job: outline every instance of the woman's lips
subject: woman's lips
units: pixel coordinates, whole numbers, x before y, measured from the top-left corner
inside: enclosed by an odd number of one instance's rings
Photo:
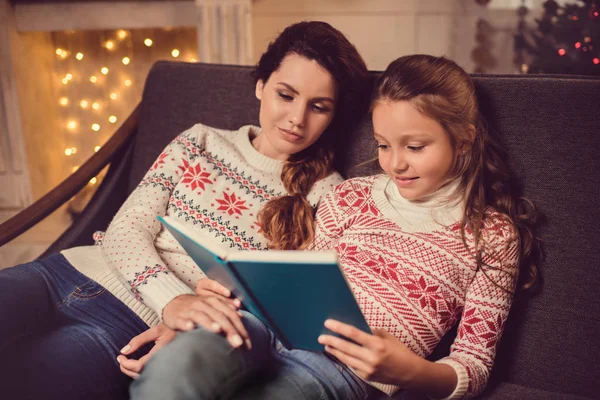
[[[289,141],[295,142],[299,141],[303,139],[303,136],[300,135],[288,130],[280,128],[278,128],[284,137],[286,139]]]

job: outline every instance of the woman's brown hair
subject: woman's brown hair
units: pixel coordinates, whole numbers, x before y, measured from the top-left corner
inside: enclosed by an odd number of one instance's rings
[[[464,212],[459,231],[466,247],[465,229],[472,232],[476,252],[477,268],[484,267],[481,253],[482,243],[481,234],[486,215],[486,208],[491,207],[502,215],[515,229],[519,243],[520,284],[525,288],[533,286],[537,279],[540,248],[533,230],[536,214],[531,202],[524,198],[516,196],[511,173],[499,140],[490,133],[480,112],[473,81],[461,67],[446,58],[426,55],[410,55],[398,59],[391,63],[381,77],[374,93],[372,104],[383,101],[408,101],[424,115],[437,121],[449,135],[455,150],[455,161],[448,180],[460,178],[461,190],[464,195]]]
[[[335,152],[343,134],[356,125],[367,109],[368,71],[362,58],[356,49],[343,34],[325,22],[309,21],[290,25],[271,43],[260,59],[253,74],[254,78],[266,83],[273,72],[277,70],[286,55],[295,54],[317,62],[330,73],[336,83],[337,92],[334,117],[317,142],[308,148],[291,156],[284,165],[281,178],[288,195],[272,199],[265,204],[258,215],[258,221],[271,249],[304,249],[312,242],[314,235],[314,210],[306,198],[315,182],[328,176],[333,170]]]

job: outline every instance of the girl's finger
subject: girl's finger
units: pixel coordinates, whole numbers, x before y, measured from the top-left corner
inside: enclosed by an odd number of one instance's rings
[[[373,340],[373,336],[356,328],[352,326],[332,319],[329,319],[324,322],[325,327],[332,331],[341,335],[359,344],[366,346]]]
[[[370,360],[371,358],[370,350],[367,348],[344,339],[331,335],[321,335],[318,339],[319,343],[328,346],[344,353],[352,357],[366,361]]]
[[[367,376],[373,374],[373,369],[368,363],[361,359],[348,354],[335,348],[329,346],[325,346],[325,350],[330,354],[336,357],[339,361],[352,368],[356,372],[363,376]]]

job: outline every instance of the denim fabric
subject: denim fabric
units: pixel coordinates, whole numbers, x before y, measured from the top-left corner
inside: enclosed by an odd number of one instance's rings
[[[248,400],[323,400],[328,399],[351,400],[363,400],[378,391],[360,379],[339,362],[324,353],[299,350],[287,350],[276,339],[269,329],[250,313],[242,312],[244,324],[250,335],[252,346],[250,350],[243,348],[233,349],[224,337],[200,328],[180,335],[172,342],[153,356],[141,375],[131,386],[131,399],[209,400],[223,399]]]
[[[146,330],[148,326],[132,311],[103,287],[75,270],[62,255],[54,255],[47,258],[0,271],[0,399],[10,400],[15,399],[126,399],[130,379],[120,372],[116,358],[120,349],[133,337]],[[147,352],[146,348],[136,354],[137,358]]]

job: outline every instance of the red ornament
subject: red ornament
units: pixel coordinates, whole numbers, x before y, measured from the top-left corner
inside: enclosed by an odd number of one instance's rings
[[[566,54],[566,50],[562,48],[558,50],[558,54],[561,56],[564,56]]]
[[[589,11],[589,18],[592,20],[596,19],[599,15],[598,8],[597,10],[596,4],[592,4],[592,5]]]
[[[600,64],[600,58],[596,58],[598,57],[592,59],[593,63],[597,65]]]
[[[581,42],[576,42],[574,45],[575,48],[578,49],[581,47]]]

